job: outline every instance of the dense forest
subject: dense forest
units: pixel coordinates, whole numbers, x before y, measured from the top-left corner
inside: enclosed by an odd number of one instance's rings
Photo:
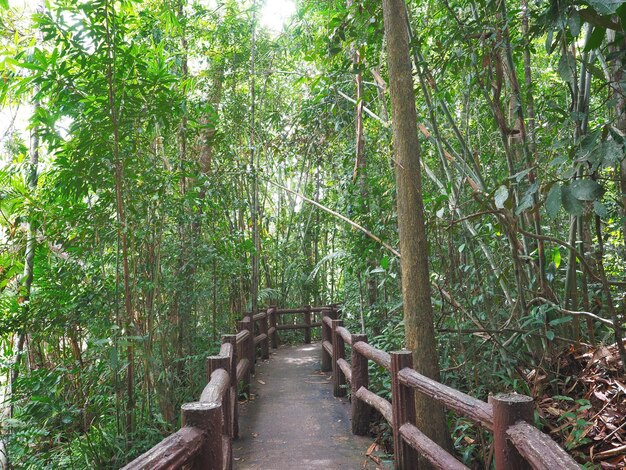
[[[266,307],[341,304],[345,323],[382,349],[413,348],[419,369],[481,399],[500,391],[516,391],[536,398],[536,422],[589,469],[626,466],[626,351],[623,340],[626,323],[626,0],[412,0],[407,4],[393,0],[283,0],[0,0],[0,468],[119,468],[179,426],[181,404],[194,399],[205,385],[204,358],[219,348],[221,334],[230,333],[242,313]],[[462,418],[441,414],[458,457],[474,468],[490,468],[487,435]],[[291,7],[294,12],[283,25],[271,27],[263,19]],[[396,54],[398,35],[408,35],[407,61]],[[386,377],[373,368],[371,380],[384,391]],[[373,422],[372,432],[385,439],[386,428]]]

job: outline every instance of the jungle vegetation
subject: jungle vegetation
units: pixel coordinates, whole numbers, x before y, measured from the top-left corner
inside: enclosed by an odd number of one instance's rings
[[[612,377],[624,377],[626,310],[626,92],[626,0],[384,0],[297,0],[295,13],[279,32],[260,24],[263,0],[42,0],[23,3],[0,0],[0,468],[119,468],[178,427],[180,405],[198,395],[204,384],[203,363],[245,311],[268,307],[341,303],[347,325],[367,333],[373,345],[388,350],[411,346],[441,381],[485,400],[489,392],[514,391],[566,406],[551,429],[571,453],[590,466],[596,413],[603,405],[580,385],[574,365],[581,354],[604,350],[613,358]],[[478,445],[489,438],[461,418],[440,415],[459,457],[475,467],[489,467],[491,457]],[[400,26],[408,39],[408,57],[393,56]],[[404,72],[404,97],[393,96],[397,71]],[[409,236],[408,216],[424,229]],[[371,371],[381,390],[387,386],[380,371]],[[549,417],[538,412],[537,421],[548,426]],[[385,32],[390,17],[400,25]]]

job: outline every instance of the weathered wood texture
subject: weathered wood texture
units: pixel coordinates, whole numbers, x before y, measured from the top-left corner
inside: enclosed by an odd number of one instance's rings
[[[301,307],[303,308],[285,309],[276,309],[276,313],[280,315],[283,314],[302,314],[306,312],[307,308],[305,307]],[[322,312],[331,307],[310,307],[310,312],[315,313],[317,313]]]
[[[220,368],[212,372],[210,381],[203,390],[200,397],[200,402],[221,402],[224,395],[230,387],[230,381],[229,374],[224,369]]]
[[[263,319],[267,317],[267,311],[263,312],[261,312],[253,316],[254,321],[258,321]]]
[[[342,327],[338,327],[337,329],[337,333],[341,336],[345,344],[352,345],[352,338],[350,333],[346,328]]]
[[[391,366],[391,358],[389,354],[383,351],[379,350],[368,344],[364,342],[360,342],[353,344],[353,348],[354,348],[361,354],[368,359],[383,367],[390,372]]]
[[[400,382],[398,378],[398,374],[402,369],[412,367],[412,353],[409,351],[398,351],[390,353],[391,362],[392,413],[393,413],[392,427],[394,446],[394,454],[395,464],[397,469],[405,470],[416,469],[418,465],[418,457],[415,449],[402,439],[400,431],[401,426],[407,423],[411,424],[415,422],[415,401],[413,389]]]
[[[305,326],[304,335],[304,343],[306,344],[310,344],[311,342],[311,329],[312,315],[311,306],[307,306],[305,309],[304,316],[304,322]]]
[[[343,339],[337,332],[337,328],[343,326],[342,320],[332,320],[332,336],[333,380],[333,395],[336,397],[342,397],[346,395],[346,383],[345,376],[338,363],[338,359],[345,359],[345,347]]]
[[[262,334],[257,335],[254,339],[254,344],[255,346],[267,339],[267,335],[262,333]]]
[[[322,340],[321,363],[320,367],[322,372],[327,372],[332,370],[332,321],[330,316],[330,312],[327,310],[323,312],[322,323]]]
[[[353,435],[365,435],[369,432],[370,407],[367,403],[360,399],[357,394],[358,390],[362,388],[367,389],[369,383],[368,364],[368,360],[352,347],[351,354],[351,375],[350,382],[351,386],[352,428]],[[358,335],[351,335],[350,344],[355,344],[360,341],[367,342],[367,336],[360,334]]]
[[[311,323],[310,325],[305,323],[301,324],[290,324],[278,325],[277,328],[279,330],[289,330],[302,329],[306,330],[313,327],[318,327],[322,326],[322,322],[314,322],[316,323]]]
[[[532,398],[524,395],[512,394],[502,394],[495,396],[490,396],[489,401],[492,407],[493,419],[494,447],[494,453],[496,468],[506,468],[512,470],[527,470],[531,468],[529,463],[521,456],[514,445],[506,436],[506,431],[509,427],[519,421],[532,422],[534,411],[534,406]]]
[[[352,379],[352,370],[350,365],[345,359],[341,358],[336,361],[339,367],[339,368],[343,374],[348,383],[351,383]]]
[[[224,344],[229,343],[232,349],[232,353],[230,357],[229,369],[230,389],[229,395],[231,415],[232,419],[229,428],[229,436],[234,439],[238,437],[239,431],[238,422],[239,422],[238,399],[237,395],[238,393],[238,383],[237,374],[238,356],[236,344],[236,335],[232,334],[228,335],[223,335],[222,340]]]
[[[401,383],[435,399],[448,408],[477,422],[489,430],[493,430],[493,414],[490,405],[482,401],[465,394],[457,390],[437,382],[422,375],[411,369],[404,369],[399,372],[398,378]]]
[[[221,469],[230,470],[232,467],[232,452],[230,449],[230,438],[226,451],[223,445],[223,416],[221,405],[214,403],[206,403],[196,402],[194,403],[186,403],[181,407],[183,419],[183,425],[197,427],[204,430],[206,438],[202,449],[198,452],[194,464],[194,468],[203,469]]]
[[[167,437],[158,444],[122,468],[122,470],[150,470],[154,469],[171,470],[178,469],[193,461],[203,445],[205,438],[205,434],[203,430],[195,427],[183,427],[175,433]]]
[[[411,351],[387,353],[368,344],[366,335],[352,335],[336,317],[339,310],[335,307],[293,309],[281,312],[272,307],[262,314],[246,317],[238,323],[238,334],[223,336],[219,356],[208,356],[206,364],[208,382],[200,397],[200,401],[183,405],[183,427],[126,466],[124,470],[155,469],[194,468],[228,470],[232,468],[232,439],[238,436],[237,386],[241,382],[249,390],[258,343],[276,346],[277,338],[276,313],[323,312],[322,322],[289,325],[285,328],[322,326],[322,370],[332,369],[334,396],[346,396],[346,380],[351,384],[352,400],[352,433],[367,434],[371,407],[379,411],[392,427],[396,465],[397,469],[415,469],[418,463],[417,453],[437,469],[467,469],[415,426],[414,391],[427,395],[446,407],[471,419],[494,433],[494,452],[497,470],[531,468],[545,470],[580,468],[573,459],[550,438],[529,424],[533,415],[532,399],[521,395],[502,395],[490,398],[489,404],[430,379],[412,370]],[[390,371],[393,401],[391,403],[369,390],[368,359]],[[346,361],[345,344],[352,345],[350,362]],[[260,322],[260,334],[253,336],[255,322]]]
[[[391,403],[373,392],[372,392],[364,387],[361,387],[356,393],[356,397],[369,405],[377,410],[385,419],[392,427],[393,424],[393,416]]]
[[[271,339],[272,348],[275,349],[278,347],[277,325],[276,314],[276,308],[271,306],[268,310],[269,318],[269,323],[270,327],[269,331],[269,335]]]
[[[232,439],[238,437],[238,415],[237,388],[240,380],[245,390],[249,388],[256,358],[256,346],[260,344],[261,358],[268,359],[270,340],[273,348],[277,347],[277,332],[280,328],[276,323],[276,314],[281,313],[305,313],[305,323],[301,325],[288,325],[287,327],[301,326],[306,328],[305,341],[310,341],[310,329],[323,324],[311,322],[313,312],[329,312],[330,316],[337,315],[333,307],[308,307],[302,309],[296,309],[292,312],[280,312],[274,307],[254,315],[250,313],[237,323],[237,334],[223,336],[219,355],[206,357],[207,384],[201,394],[198,402],[187,403],[182,406],[183,422],[182,428],[124,467],[128,470],[145,469],[177,469],[182,468],[228,470],[232,469]],[[344,360],[343,369],[349,372],[350,364]]]
[[[250,334],[247,330],[243,330],[236,334],[237,343],[239,344],[244,342],[250,335]]]
[[[436,468],[448,470],[470,470],[464,465],[429,438],[416,427],[412,424],[406,423],[399,428],[399,432],[403,440],[407,443]]]
[[[260,327],[261,336],[265,336],[261,344],[261,359],[269,359],[269,323],[268,314],[266,313],[261,319],[259,323]]]
[[[364,335],[353,335],[337,321],[326,315],[322,321],[322,364],[325,356],[330,359],[333,372],[333,385],[335,393],[345,386],[346,375],[351,383],[353,414],[352,419],[353,433],[357,434],[367,428],[368,421],[362,416],[363,410],[371,407],[379,411],[393,429],[396,469],[412,469],[417,467],[417,456],[415,450],[436,469],[465,469],[465,467],[415,426],[414,390],[432,398],[445,407],[474,421],[494,433],[496,468],[500,470],[535,468],[548,470],[578,468],[574,460],[549,437],[524,421],[532,419],[532,399],[519,395],[492,398],[491,403],[487,403],[421,375],[411,368],[411,356],[409,351],[388,354],[369,345]],[[393,404],[369,390],[367,382],[367,365],[369,359],[388,370],[391,375]],[[515,402],[504,407],[502,413],[497,413],[495,400]],[[345,360],[345,343],[352,344],[351,365]],[[503,448],[508,460],[498,459],[498,450]],[[511,455],[517,456],[519,460],[511,459]]]
[[[245,375],[249,372],[249,362],[247,358],[245,358],[240,360],[237,366],[237,378],[238,382],[244,379]]]
[[[560,447],[548,436],[527,422],[520,422],[508,428],[506,434],[518,451],[531,465],[534,470],[578,470],[581,468],[566,451]]]

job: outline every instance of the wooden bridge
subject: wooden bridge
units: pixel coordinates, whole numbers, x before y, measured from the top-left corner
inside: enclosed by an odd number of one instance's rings
[[[290,469],[299,464],[299,468],[367,468],[364,463],[367,442],[351,436],[344,421],[346,437],[323,446],[320,440],[307,441],[318,457],[299,455],[303,449],[291,444],[308,437],[306,423],[302,422],[298,429],[282,435],[280,454],[269,452],[260,455],[254,454],[254,466],[250,461],[250,453],[242,446],[239,450],[244,457],[233,458],[233,442],[250,442],[245,438],[237,441],[240,433],[239,386],[249,395],[256,366],[275,369],[274,362],[257,364],[257,358],[270,359],[270,348],[278,347],[278,330],[304,329],[304,344],[311,344],[311,328],[322,327],[321,345],[318,349],[323,373],[332,371],[332,389],[334,397],[344,397],[350,388],[351,433],[355,436],[367,435],[371,410],[376,409],[390,425],[393,435],[395,469],[417,469],[419,455],[438,469],[469,469],[452,455],[425,436],[415,425],[414,393],[418,392],[435,399],[448,409],[469,419],[493,433],[493,449],[497,470],[522,469],[569,470],[581,467],[548,436],[532,426],[534,407],[532,398],[523,395],[511,394],[494,396],[487,403],[425,377],[412,369],[411,351],[384,352],[368,344],[366,335],[352,334],[344,327],[337,306],[306,307],[298,309],[279,309],[272,307],[256,315],[249,314],[237,323],[238,334],[224,335],[220,355],[207,357],[207,384],[198,401],[182,405],[183,426],[179,430],[127,465],[124,470],[182,468],[228,470],[233,468]],[[368,389],[368,361],[374,362],[388,371],[391,377],[391,403]],[[263,408],[269,403],[293,401],[299,397],[287,394],[284,387],[257,403],[253,402],[245,406],[252,407],[259,406],[255,414],[268,417],[264,426],[281,425],[277,411]],[[312,367],[315,359],[302,359],[302,348],[282,349],[277,361],[283,373],[290,368]],[[306,403],[299,401],[301,419],[307,414],[319,415],[321,403]],[[277,324],[278,316],[291,314],[303,315],[303,323]],[[293,383],[293,377],[283,376],[283,382],[292,384],[292,395],[299,395],[299,390],[310,385]],[[328,436],[328,430],[334,423],[329,422],[320,430]],[[311,401],[321,398],[314,394],[306,398]],[[256,432],[279,432],[265,428]],[[342,422],[329,415],[328,421]],[[350,361],[346,353],[346,347],[350,347]],[[314,411],[306,412],[307,405]]]

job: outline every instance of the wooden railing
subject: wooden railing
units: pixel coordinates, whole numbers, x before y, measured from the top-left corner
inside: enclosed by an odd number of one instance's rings
[[[127,465],[123,470],[190,468],[230,470],[232,466],[232,439],[238,438],[238,385],[248,392],[257,357],[269,359],[269,349],[278,347],[278,330],[303,329],[305,343],[311,342],[311,328],[322,326],[322,350],[321,367],[323,371],[332,371],[334,397],[346,396],[348,385],[351,389],[352,433],[359,435],[368,434],[371,408],[377,409],[392,428],[396,469],[407,470],[417,468],[418,453],[439,469],[464,469],[468,468],[419,430],[415,424],[414,395],[416,391],[436,400],[448,409],[468,418],[494,434],[494,456],[497,470],[522,469],[566,470],[579,468],[575,461],[548,436],[532,426],[534,410],[532,398],[523,395],[509,394],[492,397],[487,403],[430,379],[413,370],[411,351],[384,352],[368,344],[366,335],[350,333],[344,326],[336,306],[280,309],[273,307],[255,315],[247,314],[237,325],[237,334],[223,336],[220,355],[208,357],[206,363],[208,382],[198,401],[182,405],[182,428]],[[370,360],[387,370],[391,376],[392,403],[369,390],[368,364]],[[278,325],[278,315],[304,314],[304,323]],[[322,315],[322,322],[313,322],[316,312]],[[346,345],[350,346],[350,362],[346,357]]]
[[[268,360],[270,347],[278,347],[278,330],[304,329],[304,343],[311,343],[311,328],[318,327],[323,323],[313,321],[316,313],[337,317],[337,307],[332,305],[325,307],[305,307],[298,309],[278,309],[273,307],[254,315],[248,313],[237,324],[237,334],[222,336],[222,344],[219,355],[208,357],[206,361],[207,383],[198,401],[182,405],[182,426],[180,430],[164,439],[154,447],[125,466],[122,470],[153,470],[181,468],[187,466],[200,469],[230,470],[232,466],[232,439],[238,438],[238,388],[240,384],[248,394],[257,356]],[[278,315],[303,314],[303,324],[278,324]]]
[[[423,376],[412,368],[412,355],[410,351],[384,352],[368,344],[366,335],[352,334],[345,328],[334,311],[326,311],[322,323],[322,371],[332,371],[334,397],[346,396],[348,385],[351,389],[352,423],[352,433],[364,436],[368,431],[371,407],[379,411],[391,426],[394,445],[395,469],[408,470],[418,468],[418,453],[438,469],[469,469],[465,465],[429,438],[415,426],[415,412],[414,395],[416,391],[435,400],[448,409],[468,418],[493,433],[493,440],[496,469],[500,470],[532,468],[536,469],[555,470],[580,469],[579,465],[553,440],[532,425],[534,411],[533,398],[524,395],[508,394],[492,396],[487,403]],[[369,359],[385,369],[391,374],[392,403],[369,390],[368,363]],[[350,363],[346,359],[346,345],[351,346]]]

